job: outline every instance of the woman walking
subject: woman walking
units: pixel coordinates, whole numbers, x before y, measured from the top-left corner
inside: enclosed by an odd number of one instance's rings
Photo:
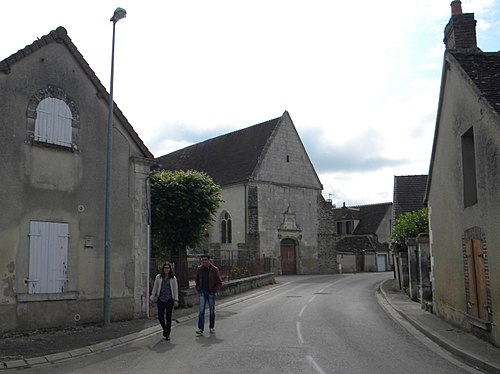
[[[165,262],[162,267],[161,273],[156,276],[150,298],[150,302],[153,303],[156,297],[157,300],[158,314],[158,319],[163,329],[163,335],[166,340],[170,340],[170,336],[172,321],[172,313],[173,309],[178,307],[178,283],[173,271],[171,263]]]

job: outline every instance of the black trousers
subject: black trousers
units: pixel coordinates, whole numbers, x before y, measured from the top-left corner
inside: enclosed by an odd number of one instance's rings
[[[172,319],[172,314],[174,301],[171,297],[166,303],[158,299],[157,301],[158,311],[158,319],[161,325],[167,336],[169,336],[171,331]]]

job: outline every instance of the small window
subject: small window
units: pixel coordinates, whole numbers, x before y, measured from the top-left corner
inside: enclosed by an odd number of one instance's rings
[[[29,244],[29,265],[28,294],[55,293],[63,293],[65,289],[67,281],[67,264],[68,236],[68,223],[30,221]]]
[[[353,223],[352,221],[347,221],[346,224],[346,234],[350,234],[352,233]]]
[[[475,154],[474,137],[473,128],[470,128],[462,137],[462,155],[463,191],[464,207],[468,207],[477,203],[477,194],[475,158]]]
[[[49,97],[41,100],[36,109],[36,114],[34,140],[38,142],[48,143],[66,147],[72,147],[72,117],[71,110],[65,102],[56,98]]]
[[[340,235],[342,234],[342,222],[338,222],[336,223],[337,229],[337,234]]]
[[[231,217],[228,212],[224,212],[221,217],[221,243],[228,244],[232,243],[232,224]]]

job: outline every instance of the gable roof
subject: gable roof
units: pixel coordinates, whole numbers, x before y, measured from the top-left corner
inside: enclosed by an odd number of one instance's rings
[[[12,66],[21,60],[47,45],[54,42],[64,44],[92,83],[94,84],[98,91],[107,102],[109,102],[109,94],[94,72],[73,43],[69,37],[65,28],[60,26],[56,29],[36,40],[32,44],[28,45],[22,49],[1,61],[0,62],[0,73],[10,74]],[[145,145],[121,111],[115,103],[113,108],[114,114],[120,121],[123,126],[134,142],[142,152],[145,157],[152,159],[154,156]]]
[[[394,176],[394,183],[393,208],[393,216],[395,220],[397,218],[402,214],[407,212],[418,211],[425,207],[424,199],[428,176],[426,175],[409,175],[405,176]]]
[[[250,179],[272,136],[281,122],[282,116],[274,119],[198,143],[157,158],[157,162],[166,170],[197,170],[207,173],[218,185],[226,185],[245,181]],[[289,115],[285,110],[284,115]]]
[[[371,204],[347,207],[345,206],[333,209],[334,219],[336,221],[351,220],[357,220],[360,221],[353,232],[353,235],[370,234],[375,234],[387,212],[392,206],[392,202],[387,202],[385,203]]]

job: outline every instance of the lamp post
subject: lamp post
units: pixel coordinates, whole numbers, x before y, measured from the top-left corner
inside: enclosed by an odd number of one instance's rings
[[[108,130],[107,138],[106,177],[105,209],[105,213],[104,264],[104,324],[109,326],[110,322],[110,218],[111,198],[112,162],[112,142],[113,120],[113,89],[114,67],[115,28],[116,23],[121,19],[126,17],[126,11],[122,8],[117,7],[113,15],[110,20],[113,24],[112,43],[111,66],[110,88],[109,97]]]

